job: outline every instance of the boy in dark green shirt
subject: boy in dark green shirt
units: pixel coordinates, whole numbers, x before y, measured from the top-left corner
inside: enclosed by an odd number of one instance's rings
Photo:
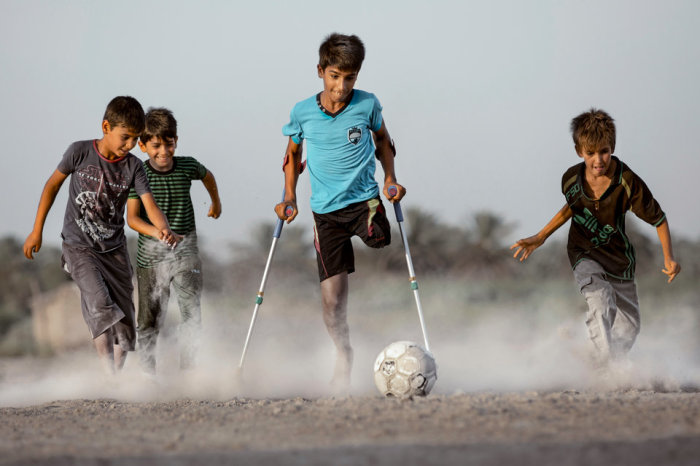
[[[670,232],[666,216],[644,182],[624,163],[612,154],[615,147],[615,127],[613,119],[603,110],[592,109],[572,119],[571,128],[576,151],[583,162],[569,168],[562,177],[562,190],[567,203],[537,235],[517,241],[510,249],[517,248],[513,256],[524,260],[563,224],[572,219],[568,237],[567,252],[579,288],[587,302],[589,310],[586,319],[590,337],[595,346],[598,363],[603,365],[624,355],[630,350],[639,332],[640,324],[639,306],[634,278],[635,264],[634,248],[625,233],[625,213],[632,210],[640,219],[656,227],[664,255],[664,273],[668,275],[668,282],[672,281],[680,271],[680,266],[674,259]]]
[[[171,111],[164,108],[154,108],[147,112],[145,129],[139,140],[139,146],[150,158],[143,163],[155,200],[169,221],[172,230],[179,236],[176,248],[170,248],[147,234],[150,222],[146,213],[142,211],[139,199],[132,192],[127,205],[127,217],[130,227],[139,232],[137,259],[137,269],[139,304],[137,319],[137,342],[142,366],[146,372],[156,374],[156,341],[167,311],[171,283],[177,295],[182,321],[179,333],[181,349],[180,366],[183,370],[192,367],[196,355],[198,336],[201,325],[200,299],[202,287],[201,262],[198,249],[194,211],[190,195],[191,181],[201,179],[211,198],[211,205],[208,216],[217,219],[222,212],[215,177],[193,157],[174,157],[177,141],[177,123]]]

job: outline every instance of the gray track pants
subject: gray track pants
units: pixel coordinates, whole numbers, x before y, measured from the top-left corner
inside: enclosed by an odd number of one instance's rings
[[[156,366],[156,343],[166,315],[172,285],[177,296],[181,317],[178,334],[181,352],[180,357],[180,368],[187,369],[194,365],[198,348],[201,325],[201,315],[200,300],[202,288],[201,261],[199,256],[194,255],[180,258],[174,261],[160,263],[151,268],[137,268],[139,302],[137,334],[140,358],[143,369],[155,374]]]
[[[588,306],[586,321],[590,338],[597,352],[597,359],[602,363],[619,358],[627,353],[631,349],[640,330],[640,314],[636,286],[633,280],[621,280],[608,277],[601,265],[591,260],[583,260],[574,268],[574,276],[581,293],[586,299]]]

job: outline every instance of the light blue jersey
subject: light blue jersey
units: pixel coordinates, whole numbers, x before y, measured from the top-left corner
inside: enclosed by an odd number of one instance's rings
[[[316,95],[297,103],[291,111],[290,122],[283,127],[283,135],[291,137],[297,145],[306,140],[307,168],[311,183],[311,195],[310,204],[312,211],[321,214],[339,210],[353,203],[366,201],[379,195],[379,188],[374,177],[376,167],[373,141],[370,131],[378,131],[382,124],[382,106],[373,94],[359,90],[354,90],[349,104],[335,115],[327,113],[320,103],[320,94]]]

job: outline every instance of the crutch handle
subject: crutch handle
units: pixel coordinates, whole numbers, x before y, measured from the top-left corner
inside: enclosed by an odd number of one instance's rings
[[[273,238],[280,238],[284,222],[283,220],[278,218],[275,229],[273,233]],[[288,218],[290,216],[295,212],[292,206],[288,205],[285,209],[285,214]],[[281,202],[284,202],[285,190],[283,189],[282,199]]]
[[[397,222],[403,222],[404,220],[402,211],[399,200],[393,203]],[[396,196],[398,193],[398,189],[395,185],[391,185],[387,190],[388,194],[392,197]]]

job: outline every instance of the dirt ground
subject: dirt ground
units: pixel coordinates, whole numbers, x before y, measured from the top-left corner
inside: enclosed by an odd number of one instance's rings
[[[644,465],[696,465],[700,456],[700,392],[688,389],[669,392],[629,390],[600,393],[575,391],[434,395],[410,401],[374,397],[267,399],[236,398],[227,401],[183,400],[144,403],[122,402],[108,399],[56,401],[33,406],[0,408],[0,464],[55,465],[112,465],[309,464],[386,465],[390,464],[543,465],[625,464]]]
[[[553,313],[569,301],[550,292],[541,296],[548,301],[535,306],[479,308],[477,314],[460,317],[453,302],[428,297],[426,308],[445,311],[429,320],[440,379],[429,397],[405,401],[380,397],[372,382],[372,364],[380,349],[393,340],[420,337],[415,317],[398,320],[391,312],[369,312],[390,307],[377,301],[367,309],[354,309],[350,317],[356,351],[352,397],[334,398],[325,393],[333,364],[332,346],[315,306],[283,307],[270,298],[268,313],[260,319],[246,365],[246,389],[238,390],[231,382],[250,314],[232,313],[229,321],[208,317],[199,370],[187,375],[179,372],[169,336],[160,344],[163,376],[156,380],[144,380],[132,355],[118,381],[98,380],[99,365],[93,349],[44,358],[0,359],[0,465],[202,465],[225,464],[268,465],[535,465],[700,465],[700,370],[697,311],[694,305],[650,315],[631,356],[635,364],[631,384],[597,387],[581,360],[579,346],[586,344],[581,315],[572,316],[571,325]]]
[[[259,338],[260,343],[251,354],[244,390],[232,383],[237,351],[210,353],[200,371],[185,375],[176,370],[174,361],[160,378],[145,381],[133,357],[118,380],[101,380],[97,358],[92,350],[46,358],[0,360],[0,465],[201,465],[224,464],[269,465],[394,465],[608,465],[697,465],[700,457],[700,390],[691,375],[668,383],[648,381],[624,387],[597,387],[586,383],[587,377],[565,352],[552,350],[556,345],[519,360],[523,348],[517,343],[510,352],[481,346],[481,357],[459,358],[462,347],[451,356],[446,342],[442,342],[438,384],[429,397],[405,401],[380,397],[367,374],[374,356],[374,345],[359,343],[351,397],[332,398],[326,392],[332,352],[307,350],[288,355],[289,342]],[[689,375],[695,366],[682,364]],[[671,371],[674,359],[665,359]],[[542,361],[546,353],[555,361]]]

